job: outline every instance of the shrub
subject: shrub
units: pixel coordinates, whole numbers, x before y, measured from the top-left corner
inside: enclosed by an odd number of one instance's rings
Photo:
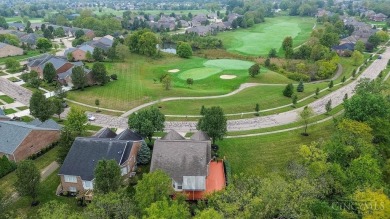
[[[287,97],[292,97],[293,93],[294,93],[293,88],[293,84],[289,83],[291,84],[288,84],[285,88],[283,92],[283,95]]]
[[[302,80],[301,79],[297,87],[297,92],[303,92],[304,90],[304,85]]]
[[[113,74],[109,77],[113,80],[117,80],[117,75],[115,74]]]
[[[287,78],[291,79],[292,80],[299,81],[301,80],[305,82],[309,82],[310,81],[310,77],[308,75],[300,73],[287,73]]]
[[[2,156],[0,159],[0,178],[4,177],[4,176],[13,171],[16,169],[16,164],[14,162],[7,160],[9,159],[5,156]]]
[[[224,160],[224,164],[226,176],[226,180],[227,186],[230,182],[231,184],[233,180],[232,175],[230,162],[228,160]]]

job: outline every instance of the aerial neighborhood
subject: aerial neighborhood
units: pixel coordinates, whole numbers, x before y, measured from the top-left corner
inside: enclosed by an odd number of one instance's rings
[[[17,218],[103,218],[216,219],[233,218],[390,218],[390,170],[390,10],[388,2],[379,0],[292,1],[284,0],[169,1],[84,1],[17,0],[0,2],[0,219]]]

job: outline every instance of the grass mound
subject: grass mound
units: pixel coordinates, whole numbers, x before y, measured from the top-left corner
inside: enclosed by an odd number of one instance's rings
[[[196,68],[185,71],[179,75],[179,78],[185,80],[188,78],[192,78],[194,80],[200,80],[208,77],[221,72],[222,70],[221,68],[209,67],[205,67],[203,68]]]
[[[209,60],[204,63],[204,66],[209,67],[213,67],[220,68],[226,70],[246,70],[254,64],[253,62],[247,61],[238,60],[232,59],[218,59],[214,60]]]

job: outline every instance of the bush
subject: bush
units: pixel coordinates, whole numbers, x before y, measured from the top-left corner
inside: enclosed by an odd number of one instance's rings
[[[310,80],[310,76],[306,75],[307,74],[297,73],[287,73],[287,78],[292,79],[290,80],[300,81],[309,82]]]
[[[297,92],[303,92],[304,90],[304,85],[302,80],[301,79],[297,87]]]
[[[292,96],[294,92],[293,84],[289,83],[291,84],[288,84],[285,88],[283,92],[283,95],[287,97],[292,97]]]
[[[113,80],[117,80],[117,75],[115,74],[113,74],[109,77]]]
[[[5,156],[2,156],[0,159],[0,178],[4,177],[4,176],[13,171],[16,169],[16,164],[14,162],[7,160],[9,159]]]

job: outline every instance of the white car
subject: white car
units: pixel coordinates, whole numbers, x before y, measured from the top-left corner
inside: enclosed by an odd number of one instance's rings
[[[94,121],[97,119],[92,115],[88,115],[87,118],[88,116],[88,121]]]

